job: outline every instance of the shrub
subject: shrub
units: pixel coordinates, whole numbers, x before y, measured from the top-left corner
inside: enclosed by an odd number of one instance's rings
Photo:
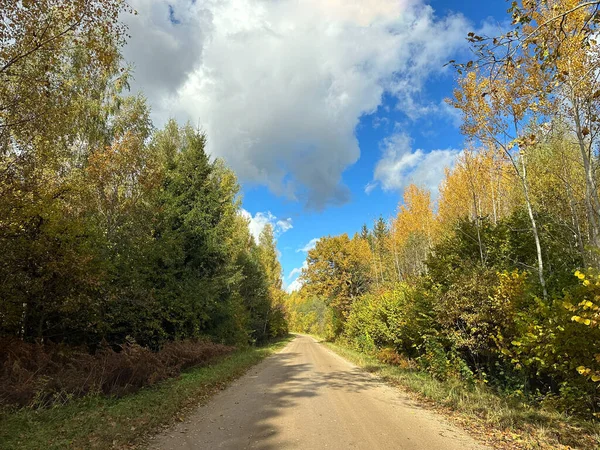
[[[459,351],[465,360],[469,362],[476,371],[491,371],[501,356],[498,341],[500,335],[510,340],[514,332],[515,312],[521,304],[524,294],[525,277],[518,272],[498,273],[491,269],[477,268],[460,276],[452,287],[445,292],[440,293],[434,309],[440,330],[448,339],[452,347]]]
[[[405,370],[413,370],[417,369],[417,365],[414,361],[410,359],[405,356],[398,353],[392,348],[387,347],[382,349],[377,352],[377,356],[378,360],[386,364],[394,365],[399,367]]]
[[[400,285],[394,290],[377,295],[367,294],[355,301],[346,323],[345,336],[348,341],[359,350],[368,352],[387,347],[393,348],[397,352],[410,357],[416,355],[417,348],[423,341],[423,337],[431,331],[431,321],[429,315],[431,309],[428,303],[429,299],[418,289]]]
[[[207,363],[216,357],[229,353],[234,348],[210,342],[190,340],[170,342],[164,345],[160,351],[155,352],[134,343],[125,344],[117,351],[105,346],[92,355],[83,349],[54,344],[44,345],[26,343],[14,338],[0,340],[0,405],[43,407],[59,403],[65,403],[74,398],[96,393],[101,393],[111,396],[120,396],[134,392],[145,386],[152,385],[159,381],[179,374],[182,370]]]
[[[554,405],[564,411],[585,415],[597,414],[600,409],[600,397],[599,390],[600,370],[600,329],[596,325],[597,310],[594,309],[600,295],[600,279],[597,274],[590,273],[584,274],[577,270],[576,275],[580,280],[580,285],[566,290],[562,296],[549,301],[534,297],[532,302],[516,314],[517,334],[511,339],[504,339],[505,345],[503,353],[509,357],[512,363],[528,377],[528,389],[547,403]]]
[[[470,368],[454,349],[447,351],[441,340],[435,336],[427,336],[424,341],[421,347],[421,354],[417,359],[421,367],[437,379],[441,381],[445,381],[451,378],[460,379],[471,382],[474,381],[474,375]]]

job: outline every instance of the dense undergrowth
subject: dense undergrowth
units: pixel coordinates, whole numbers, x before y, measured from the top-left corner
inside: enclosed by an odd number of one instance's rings
[[[42,448],[52,450],[91,448],[98,449],[131,448],[144,447],[148,440],[162,426],[167,426],[175,420],[182,420],[189,409],[206,402],[215,393],[225,388],[228,383],[241,376],[252,366],[284,346],[290,340],[284,337],[264,346],[239,349],[206,365],[185,370],[177,377],[167,379],[137,392],[119,397],[109,397],[102,395],[88,395],[82,398],[73,400],[67,404],[46,408],[0,409],[0,447],[4,450],[38,450]]]
[[[131,343],[124,345],[117,351],[107,347],[98,350],[92,355],[85,348],[72,348],[64,345],[54,344],[44,346],[39,344],[29,344],[16,339],[2,339],[0,343],[0,407],[22,407],[35,408],[60,406],[76,398],[94,394],[118,397],[133,393],[144,387],[153,385],[165,379],[179,375],[182,370],[208,364],[216,358],[231,353],[234,348],[205,341],[179,341],[166,343],[158,353]]]

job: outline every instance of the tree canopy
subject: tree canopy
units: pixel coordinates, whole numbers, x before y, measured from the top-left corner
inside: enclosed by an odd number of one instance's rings
[[[170,121],[160,130],[153,127],[145,97],[127,95],[128,70],[120,55],[127,31],[119,17],[132,11],[122,0],[54,0],[13,2],[2,1],[3,20],[0,31],[0,245],[4,253],[0,268],[0,334],[29,341],[86,344],[92,350],[106,344],[113,346],[132,341],[155,349],[171,339],[206,337],[225,343],[246,345],[287,331],[282,312],[281,268],[278,263],[273,232],[267,229],[257,244],[250,234],[248,221],[241,215],[239,187],[235,174],[222,161],[211,158],[206,151],[207,135],[190,126]]]

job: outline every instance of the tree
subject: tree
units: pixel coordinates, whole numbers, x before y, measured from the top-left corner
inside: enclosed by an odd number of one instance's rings
[[[600,245],[600,199],[598,195],[596,176],[597,161],[594,155],[600,133],[600,83],[598,72],[600,68],[600,59],[596,40],[592,36],[597,32],[598,16],[598,4],[580,7],[581,2],[572,0],[555,0],[526,11],[526,17],[532,21],[525,26],[529,30],[537,24],[545,24],[537,34],[536,40],[538,49],[535,53],[548,73],[546,91],[553,102],[551,111],[575,137],[580,153],[585,182],[585,200],[591,245],[597,249]],[[563,17],[560,22],[552,19],[562,13]]]
[[[390,231],[388,225],[383,217],[381,215],[375,222],[373,229],[373,261],[377,269],[376,276],[378,273],[382,285],[392,283],[397,277],[390,247]]]
[[[550,122],[554,118],[571,129],[579,148],[585,180],[585,201],[591,246],[597,248],[599,244],[600,223],[599,219],[600,203],[594,172],[595,162],[593,156],[598,134],[598,91],[598,67],[599,62],[596,38],[599,20],[598,2],[581,2],[576,0],[514,2],[511,8],[514,28],[503,35],[491,38],[470,33],[469,37],[476,59],[465,64],[456,64],[460,73],[468,71],[454,104],[465,112],[465,131],[468,136],[486,139],[503,150],[510,157],[511,150],[517,157],[514,166],[521,183],[531,222],[534,236],[539,234],[530,200],[526,161],[540,136],[545,134],[543,121]],[[536,244],[538,256],[538,275],[544,292],[544,270],[541,244]]]
[[[64,136],[65,128],[77,120],[76,101],[94,93],[93,80],[106,73],[115,74],[120,58],[119,47],[124,43],[125,27],[119,20],[119,15],[130,10],[122,0],[53,0],[23,1],[1,0],[0,5],[3,25],[0,29],[0,152],[4,158],[18,148],[22,158],[38,136],[42,136],[48,141]]]
[[[260,233],[259,238],[259,250],[262,264],[263,264],[269,285],[276,289],[281,290],[282,283],[281,274],[282,270],[277,255],[276,243],[273,228],[271,224],[267,224]]]
[[[308,295],[314,295],[326,299],[336,312],[338,318],[343,321],[349,312],[353,301],[369,289],[371,281],[370,275],[371,261],[371,254],[368,243],[358,237],[350,239],[346,233],[339,236],[322,238],[317,242],[316,247],[308,252],[307,261],[307,266],[303,271],[301,277]]]
[[[0,265],[0,334],[31,341],[85,344],[93,351],[104,342],[115,347],[132,340],[156,350],[167,340],[204,337],[233,344],[255,342],[286,330],[281,289],[280,269],[272,235],[263,237],[259,247],[251,238],[247,220],[240,215],[239,186],[234,173],[220,160],[211,160],[205,151],[206,135],[170,120],[162,130],[155,130],[143,95],[123,97],[129,74],[121,65],[120,49],[127,31],[118,18],[130,8],[121,0],[50,0],[13,2],[0,0],[3,15],[0,29],[0,244],[4,252]]]
[[[261,232],[258,245],[259,257],[261,263],[265,274],[268,287],[268,309],[264,324],[264,333],[266,337],[280,335],[286,333],[287,329],[284,318],[284,293],[282,289],[282,272],[281,265],[278,259],[278,252],[276,247],[276,243],[272,226],[268,223]]]
[[[447,170],[446,177],[441,184],[437,218],[442,228],[443,233],[453,233],[457,228],[459,222],[467,218],[475,224],[475,233],[470,237],[478,242],[481,265],[486,265],[486,249],[484,248],[481,234],[484,221],[489,220],[495,225],[512,212],[516,205],[516,200],[513,187],[514,183],[514,177],[511,168],[505,158],[492,151],[483,149],[477,152],[465,149],[459,157],[452,170]]]
[[[570,247],[578,249],[584,265],[589,266],[594,260],[594,256],[590,246],[593,234],[589,229],[585,175],[581,168],[583,164],[576,140],[573,135],[557,121],[536,147],[530,158],[532,200],[536,210],[552,218],[556,225],[566,230],[561,235],[568,236],[567,242],[562,243],[566,248]]]
[[[435,223],[429,192],[411,184],[406,189],[404,193],[404,203],[400,205],[397,216],[392,222],[391,230],[393,251],[397,262],[398,272],[401,279],[408,279],[422,273],[425,269],[424,262],[434,239]]]
[[[529,180],[527,172],[527,151],[535,144],[536,136],[534,132],[538,127],[539,116],[528,113],[545,108],[546,100],[542,93],[543,79],[544,74],[539,65],[528,52],[504,65],[498,66],[483,65],[472,68],[468,74],[459,81],[460,88],[454,91],[455,99],[450,103],[463,112],[463,120],[462,131],[469,139],[478,141],[488,148],[499,148],[510,162],[519,181],[530,220],[532,232],[536,245],[538,279],[545,299],[547,294],[542,247],[539,236],[539,229],[531,201],[529,190]]]

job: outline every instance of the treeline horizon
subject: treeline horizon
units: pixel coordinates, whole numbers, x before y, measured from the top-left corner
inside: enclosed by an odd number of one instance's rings
[[[459,78],[453,98],[447,101],[461,112],[466,146],[453,167],[446,171],[435,206],[430,192],[416,184],[407,186],[395,216],[388,222],[382,218],[353,236],[343,235],[322,237],[309,253],[301,278],[303,287],[286,298],[290,328],[341,341],[404,367],[424,370],[440,380],[454,379],[491,386],[500,393],[594,419],[600,412],[600,301],[600,217],[598,141],[600,137],[600,54],[596,40],[599,20],[597,3],[582,6],[575,0],[554,0],[546,2],[515,2],[509,11],[514,21],[511,30],[499,37],[467,35],[475,59],[464,64],[453,62]]]
[[[83,345],[91,349],[135,343],[156,350],[168,341],[200,337],[235,346],[259,343],[288,332],[283,311],[280,271],[273,228],[266,226],[257,243],[249,232],[249,220],[242,215],[238,179],[222,160],[210,158],[206,152],[206,135],[189,125],[179,125],[172,120],[159,130],[150,121],[150,109],[142,95],[127,95],[131,73],[121,55],[127,31],[118,18],[133,11],[121,0],[77,0],[70,2],[41,1],[4,5],[7,25],[0,29],[0,211],[0,337],[15,337],[29,342]]]

